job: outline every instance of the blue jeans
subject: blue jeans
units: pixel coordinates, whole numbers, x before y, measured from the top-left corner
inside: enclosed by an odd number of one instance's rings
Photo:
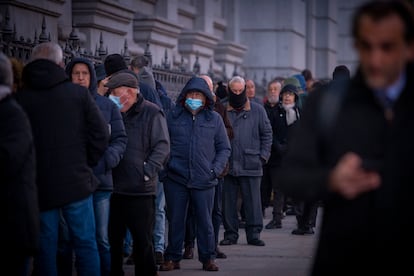
[[[54,276],[58,275],[57,270],[57,261],[58,239],[60,216],[62,215],[67,224],[69,231],[76,258],[76,265],[77,275],[82,276],[86,276],[93,275],[100,276],[100,272],[99,255],[95,235],[96,231],[95,226],[95,221],[93,209],[93,199],[91,195],[82,200],[68,204],[60,208],[44,211],[40,213],[40,247],[37,255],[35,256],[33,266],[33,275],[44,276]]]
[[[110,205],[111,191],[96,191],[93,196],[93,202],[95,219],[96,229],[96,239],[99,253],[100,257],[101,275],[105,276],[110,274],[111,262],[111,257],[109,240],[108,235],[109,213]]]
[[[123,250],[123,254],[126,256],[130,256],[132,253],[132,249],[133,245],[132,236],[129,230],[130,229],[126,229],[126,232],[124,240]]]
[[[157,191],[155,201],[155,218],[154,233],[153,237],[154,241],[154,248],[155,252],[159,252],[164,253],[165,247],[165,198],[163,184],[162,182],[158,181],[157,187]]]

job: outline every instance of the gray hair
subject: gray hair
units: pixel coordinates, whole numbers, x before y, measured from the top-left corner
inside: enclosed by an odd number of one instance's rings
[[[140,69],[144,67],[149,65],[149,60],[146,56],[142,55],[140,56],[138,56],[132,59],[130,63],[131,67]]]
[[[32,61],[40,59],[46,59],[51,61],[59,65],[61,65],[63,61],[63,53],[62,49],[59,44],[52,42],[46,42],[38,45],[33,48],[31,55],[30,61]]]
[[[243,86],[247,85],[246,84],[244,78],[243,78],[240,76],[234,76],[229,82],[229,84],[228,82],[229,87],[234,83],[242,83]]]
[[[4,86],[11,87],[13,86],[13,72],[11,63],[8,57],[4,54],[0,52],[0,86]]]

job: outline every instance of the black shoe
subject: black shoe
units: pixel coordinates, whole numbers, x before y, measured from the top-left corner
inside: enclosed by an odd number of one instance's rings
[[[259,246],[265,246],[265,245],[264,241],[263,241],[259,239],[256,239],[248,241],[249,246],[250,245]]]
[[[160,265],[164,263],[164,257],[162,252],[155,252],[156,262],[157,265]]]
[[[232,240],[228,239],[223,239],[225,240],[220,241],[220,243],[218,244],[226,246],[227,245],[232,245],[237,244],[237,241]]]
[[[125,263],[127,265],[134,265],[135,263],[134,264],[133,254],[131,254],[127,259]]]
[[[314,234],[314,230],[310,227],[308,228],[300,228],[294,229],[291,233],[291,234],[296,235],[303,235],[307,234],[309,235]]]
[[[282,225],[280,221],[272,220],[264,227],[267,229],[278,229],[282,228]]]
[[[216,251],[216,258],[219,259],[226,259],[227,257],[225,253],[223,253],[217,246]]]

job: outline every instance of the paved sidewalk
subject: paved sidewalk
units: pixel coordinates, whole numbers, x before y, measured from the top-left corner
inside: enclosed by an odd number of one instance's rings
[[[227,255],[227,259],[217,259],[216,262],[219,267],[219,272],[208,272],[202,270],[202,264],[198,261],[196,252],[193,260],[181,260],[181,270],[166,271],[168,272],[160,271],[159,276],[197,276],[201,275],[230,276],[268,276],[272,275],[285,276],[306,276],[310,267],[312,260],[313,252],[318,233],[318,228],[315,235],[296,236],[290,234],[296,225],[296,220],[294,216],[287,216],[282,221],[283,225],[282,229],[263,230],[261,238],[266,244],[264,247],[260,247],[248,245],[245,236],[244,228],[239,230],[240,235],[238,244],[227,246],[220,246],[221,250]],[[133,271],[134,267],[125,265],[125,276],[134,276]],[[265,226],[270,220],[271,216],[271,208],[267,208],[264,223]],[[318,218],[320,218],[322,210],[318,209]],[[220,238],[223,238],[223,227],[220,232]]]

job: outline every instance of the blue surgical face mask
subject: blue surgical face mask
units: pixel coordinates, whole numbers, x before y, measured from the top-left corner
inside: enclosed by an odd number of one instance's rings
[[[113,101],[119,109],[122,109],[124,105],[121,103],[120,98],[121,97],[110,95],[109,94],[109,99]]]
[[[199,99],[187,98],[185,102],[188,107],[193,111],[195,111],[199,109],[199,108],[203,106],[203,103],[201,99]]]

